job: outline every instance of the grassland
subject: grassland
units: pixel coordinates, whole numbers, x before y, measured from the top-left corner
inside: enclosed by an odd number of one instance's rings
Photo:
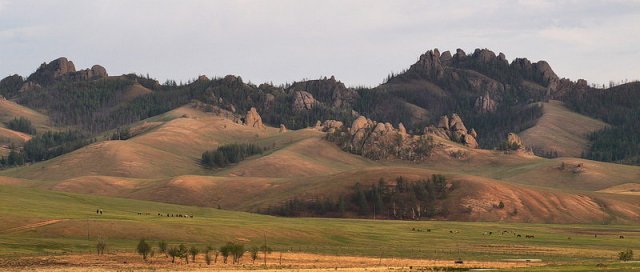
[[[3,223],[0,227],[0,256],[7,258],[23,256],[83,254],[93,252],[97,239],[107,240],[110,252],[132,253],[138,238],[145,238],[152,241],[167,240],[172,244],[185,243],[202,247],[209,244],[218,246],[228,241],[235,241],[250,245],[261,245],[266,234],[268,242],[276,251],[349,256],[364,256],[394,258],[449,260],[502,261],[506,259],[542,259],[544,263],[556,265],[578,262],[611,262],[619,250],[640,248],[640,233],[634,225],[569,225],[422,221],[417,222],[305,218],[280,218],[247,213],[134,200],[84,195],[0,185],[0,219]],[[191,218],[166,217],[166,213],[195,215]],[[105,212],[101,215],[95,215],[99,207]],[[524,238],[531,234],[536,238]]]

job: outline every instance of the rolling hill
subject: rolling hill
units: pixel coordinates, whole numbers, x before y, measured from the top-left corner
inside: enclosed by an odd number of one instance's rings
[[[355,183],[374,184],[381,178],[391,181],[400,176],[414,180],[441,174],[447,176],[456,187],[445,202],[449,209],[448,219],[457,220],[556,223],[585,223],[602,222],[604,213],[607,222],[624,223],[637,222],[640,212],[637,195],[616,193],[612,188],[636,182],[640,175],[637,167],[611,164],[571,158],[543,159],[524,152],[508,152],[470,148],[444,139],[437,139],[438,146],[431,159],[421,162],[397,160],[372,160],[340,150],[336,145],[323,139],[325,133],[313,128],[281,132],[274,128],[259,129],[240,124],[231,119],[189,105],[137,123],[132,128],[141,127],[140,132],[130,139],[98,142],[51,160],[23,167],[3,171],[8,184],[69,192],[117,197],[254,212],[297,198],[337,197],[353,187]],[[252,142],[269,149],[262,155],[258,155],[224,169],[204,169],[197,163],[201,153],[222,144]],[[504,203],[504,208],[495,208],[498,202]]]
[[[562,157],[579,157],[588,151],[588,146],[589,142],[586,135],[607,127],[607,123],[573,112],[567,108],[559,101],[552,100],[543,104],[543,116],[537,121],[536,125],[519,133],[520,136],[527,146],[532,147],[541,153],[558,153],[556,155]]]

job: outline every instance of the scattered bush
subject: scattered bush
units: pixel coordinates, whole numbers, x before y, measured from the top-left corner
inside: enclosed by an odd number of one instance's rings
[[[627,249],[627,250],[619,252],[618,255],[619,260],[624,261],[629,261],[633,259],[633,252],[631,249]]]
[[[252,261],[252,263],[255,263],[255,259],[256,260],[258,255],[259,249],[257,246],[254,246],[249,249],[251,250],[249,250]]]
[[[166,255],[164,256],[168,256],[167,253],[168,255],[167,248],[167,243],[164,241],[160,241],[158,244],[159,251],[164,254]]]
[[[106,246],[107,246],[105,241],[103,240],[99,240],[97,243],[96,248],[98,256],[99,255],[103,255],[105,250],[106,250]]]
[[[245,250],[244,245],[231,242],[228,242],[228,243],[220,248],[220,252],[222,253],[224,260],[225,263],[227,263],[227,259],[229,256],[233,256],[232,257],[233,264],[239,263],[240,258],[244,255]]]
[[[196,257],[199,253],[200,251],[194,246],[192,246],[189,250],[189,255],[190,255],[192,259],[192,263],[193,261],[195,264]]]
[[[138,244],[136,248],[136,252],[143,256],[143,260],[147,260],[147,257],[151,251],[151,246],[144,240],[146,239],[141,239]]]

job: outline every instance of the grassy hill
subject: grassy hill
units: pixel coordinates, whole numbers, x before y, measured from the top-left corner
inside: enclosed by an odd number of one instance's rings
[[[381,178],[391,181],[400,176],[413,180],[423,179],[434,174],[444,174],[457,186],[447,201],[450,212],[449,219],[479,221],[496,221],[566,223],[586,223],[601,222],[604,214],[608,222],[626,223],[637,222],[640,211],[637,194],[622,195],[603,190],[614,186],[636,182],[640,175],[637,167],[603,163],[578,159],[561,158],[550,160],[519,152],[511,153],[474,149],[440,139],[436,141],[439,147],[429,160],[422,162],[394,161],[373,161],[341,150],[333,144],[322,139],[324,133],[310,128],[282,133],[268,126],[266,130],[250,128],[222,117],[186,106],[134,125],[133,129],[142,128],[138,135],[127,140],[99,142],[54,159],[24,167],[2,171],[3,175],[25,180],[20,182],[12,180],[11,184],[70,192],[121,197],[161,202],[248,211],[255,211],[279,204],[293,198],[338,197],[358,182],[366,185],[375,183]],[[201,153],[222,144],[250,142],[268,148],[267,152],[223,169],[204,169],[198,163]],[[493,207],[499,202],[504,202],[504,210]]]
[[[565,107],[561,102],[552,100],[547,103],[543,103],[543,116],[537,122],[535,126],[519,133],[519,135],[527,146],[535,147],[542,152],[557,152],[557,156],[580,157],[588,148],[588,142],[587,135],[595,131],[605,128],[607,124],[601,121],[574,112]]]

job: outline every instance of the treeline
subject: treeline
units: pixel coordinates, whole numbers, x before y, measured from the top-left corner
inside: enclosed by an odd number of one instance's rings
[[[601,161],[640,165],[640,83],[630,83],[603,90],[592,89],[575,91],[565,97],[564,101],[568,107],[575,111],[604,121],[612,126],[590,134],[588,138],[591,142],[589,150],[583,154],[584,158]]]
[[[394,182],[388,183],[382,178],[376,183],[368,185],[357,183],[346,193],[336,198],[326,197],[297,197],[289,200],[285,203],[262,210],[257,211],[266,214],[295,217],[300,216],[345,217],[370,217],[390,219],[415,220],[437,217],[447,217],[449,212],[444,200],[454,188],[453,184],[449,183],[443,175],[434,175],[430,178],[421,180],[411,181],[403,177],[396,178]]]
[[[201,165],[207,168],[223,168],[229,165],[237,163],[252,155],[262,154],[266,149],[259,146],[255,144],[229,144],[225,145],[220,145],[217,149],[209,151],[204,152],[201,157]]]
[[[24,117],[18,117],[20,118],[15,118],[10,121],[6,124],[9,129],[29,134],[36,134],[36,129],[32,124],[30,120]]]
[[[71,131],[55,132],[49,131],[42,134],[34,136],[33,138],[25,143],[21,150],[16,150],[19,148],[13,148],[7,157],[3,157],[0,161],[3,167],[23,165],[27,163],[32,163],[47,160],[72,151],[96,141],[95,139],[88,137],[88,135],[78,131]]]

